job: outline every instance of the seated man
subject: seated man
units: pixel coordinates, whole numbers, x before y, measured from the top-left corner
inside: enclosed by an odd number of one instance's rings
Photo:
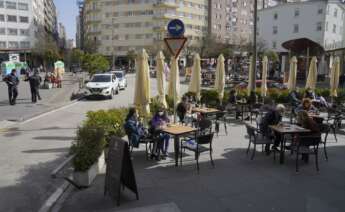
[[[279,104],[275,107],[277,108],[272,109],[265,114],[261,120],[259,124],[259,128],[263,135],[268,138],[272,138],[272,133],[269,127],[271,125],[277,125],[282,120],[282,116],[285,110],[285,106],[281,104]],[[280,136],[276,134],[275,138],[274,147],[277,147],[279,144],[281,140]],[[268,145],[266,145],[265,150],[267,154],[269,154],[270,146]]]
[[[186,114],[190,108],[190,104],[188,102],[188,97],[183,95],[182,100],[177,106],[176,110],[177,116],[178,116],[181,123],[184,123],[185,121]]]

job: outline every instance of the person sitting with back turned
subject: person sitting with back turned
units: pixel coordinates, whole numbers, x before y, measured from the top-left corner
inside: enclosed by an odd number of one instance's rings
[[[266,138],[271,139],[272,137],[272,132],[269,127],[271,125],[275,125],[279,124],[282,120],[282,116],[285,110],[285,106],[281,104],[278,104],[276,107],[270,110],[264,115],[259,124],[259,128],[262,133]],[[276,136],[275,134],[275,139],[273,148],[275,148],[280,145],[281,137],[277,134]],[[270,146],[271,145],[266,145],[265,148],[266,153],[269,154]]]

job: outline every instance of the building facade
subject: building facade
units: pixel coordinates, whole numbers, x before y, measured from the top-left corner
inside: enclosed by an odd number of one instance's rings
[[[327,51],[345,47],[345,5],[341,4],[336,1],[315,0],[313,1],[297,2],[287,3],[279,5],[259,11],[258,16],[258,33],[259,39],[263,40],[268,48],[278,52],[288,52],[288,49],[283,48],[282,44],[287,41],[295,39],[306,38],[317,43]]]
[[[55,6],[52,0],[10,0],[4,1],[0,0],[0,53],[17,52],[21,53],[26,52],[30,52],[39,38],[47,35],[47,33],[52,34],[56,33],[56,11]]]
[[[84,3],[83,14],[84,38],[90,42],[95,42],[99,53],[109,56],[113,55],[120,56],[125,56],[129,50],[137,50],[145,48],[153,54],[164,48],[163,39],[166,35],[166,27],[168,22],[173,19],[178,18],[182,20],[185,24],[186,28],[185,36],[188,37],[188,46],[199,45],[208,32],[208,0],[134,0],[130,1],[124,0],[86,0]]]
[[[209,8],[209,33],[213,35],[219,42],[234,45],[243,45],[247,44],[251,41],[252,37],[253,29],[253,21],[254,17],[253,13],[254,9],[254,0],[249,0],[245,1],[241,0],[209,0],[210,7]],[[257,6],[259,10],[265,8],[274,6],[278,3],[273,0],[258,0],[258,4]]]

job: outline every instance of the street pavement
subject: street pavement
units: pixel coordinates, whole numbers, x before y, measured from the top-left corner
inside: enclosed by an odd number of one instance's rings
[[[84,120],[86,112],[91,110],[106,109],[110,109],[115,107],[130,106],[133,100],[134,92],[134,75],[128,75],[128,87],[125,91],[121,91],[119,95],[115,96],[113,100],[83,100],[64,107],[32,119],[14,125],[7,129],[0,130],[0,168],[1,172],[0,179],[0,211],[12,212],[17,211],[37,211],[48,197],[54,192],[56,188],[62,184],[62,180],[56,179],[51,179],[50,174],[66,157],[69,151],[69,148],[74,138],[77,126]],[[157,94],[156,88],[156,84],[153,80],[152,85],[153,96]]]
[[[66,73],[64,77],[63,84],[63,88],[44,89],[40,89],[40,93],[43,101],[38,101],[35,105],[31,101],[31,96],[29,83],[21,80],[18,88],[19,94],[17,100],[17,104],[14,106],[9,105],[8,96],[7,86],[5,82],[0,81],[0,128],[2,127],[1,123],[8,122],[19,122],[52,109],[60,107],[70,102],[70,98],[73,92],[77,92],[79,88],[78,77],[82,77],[79,75],[72,75],[72,73]]]
[[[273,155],[267,156],[261,152],[261,146],[258,147],[258,151],[253,161],[246,154],[246,148],[248,144],[244,125],[238,121],[231,119],[229,126],[229,134],[226,136],[222,124],[220,136],[215,136],[213,144],[214,149],[215,169],[211,166],[208,153],[201,154],[200,173],[196,172],[196,164],[193,153],[185,151],[183,161],[183,166],[175,167],[173,159],[173,145],[170,145],[170,158],[159,162],[151,160],[147,161],[145,157],[145,147],[141,145],[140,149],[135,149],[132,155],[137,184],[139,189],[139,201],[134,194],[126,188],[122,193],[120,206],[118,207],[115,200],[103,195],[105,174],[99,174],[91,188],[83,190],[72,190],[63,201],[56,206],[57,211],[66,212],[73,212],[96,211],[102,212],[127,211],[143,211],[147,212],[156,211],[175,211],[177,206],[178,211],[189,212],[265,212],[269,211],[280,212],[341,212],[345,211],[344,203],[345,199],[345,164],[344,130],[340,131],[338,136],[339,140],[336,144],[333,135],[329,135],[329,145],[328,149],[329,161],[325,160],[322,147],[320,150],[320,172],[315,171],[315,159],[311,156],[309,164],[301,163],[300,172],[295,173],[295,155],[291,156],[287,153],[285,164],[280,165],[278,161],[273,161]],[[165,204],[172,204],[176,205],[175,209],[171,208],[158,207]]]

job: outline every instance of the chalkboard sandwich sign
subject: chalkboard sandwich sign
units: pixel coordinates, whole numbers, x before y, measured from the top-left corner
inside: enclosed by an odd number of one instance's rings
[[[108,195],[117,200],[117,205],[120,205],[121,188],[125,188],[126,187],[136,194],[137,201],[139,198],[139,196],[135,176],[131,158],[130,157],[129,148],[128,143],[124,140],[120,138],[114,136],[109,143],[109,150],[107,162],[105,182],[104,191],[104,195]]]

